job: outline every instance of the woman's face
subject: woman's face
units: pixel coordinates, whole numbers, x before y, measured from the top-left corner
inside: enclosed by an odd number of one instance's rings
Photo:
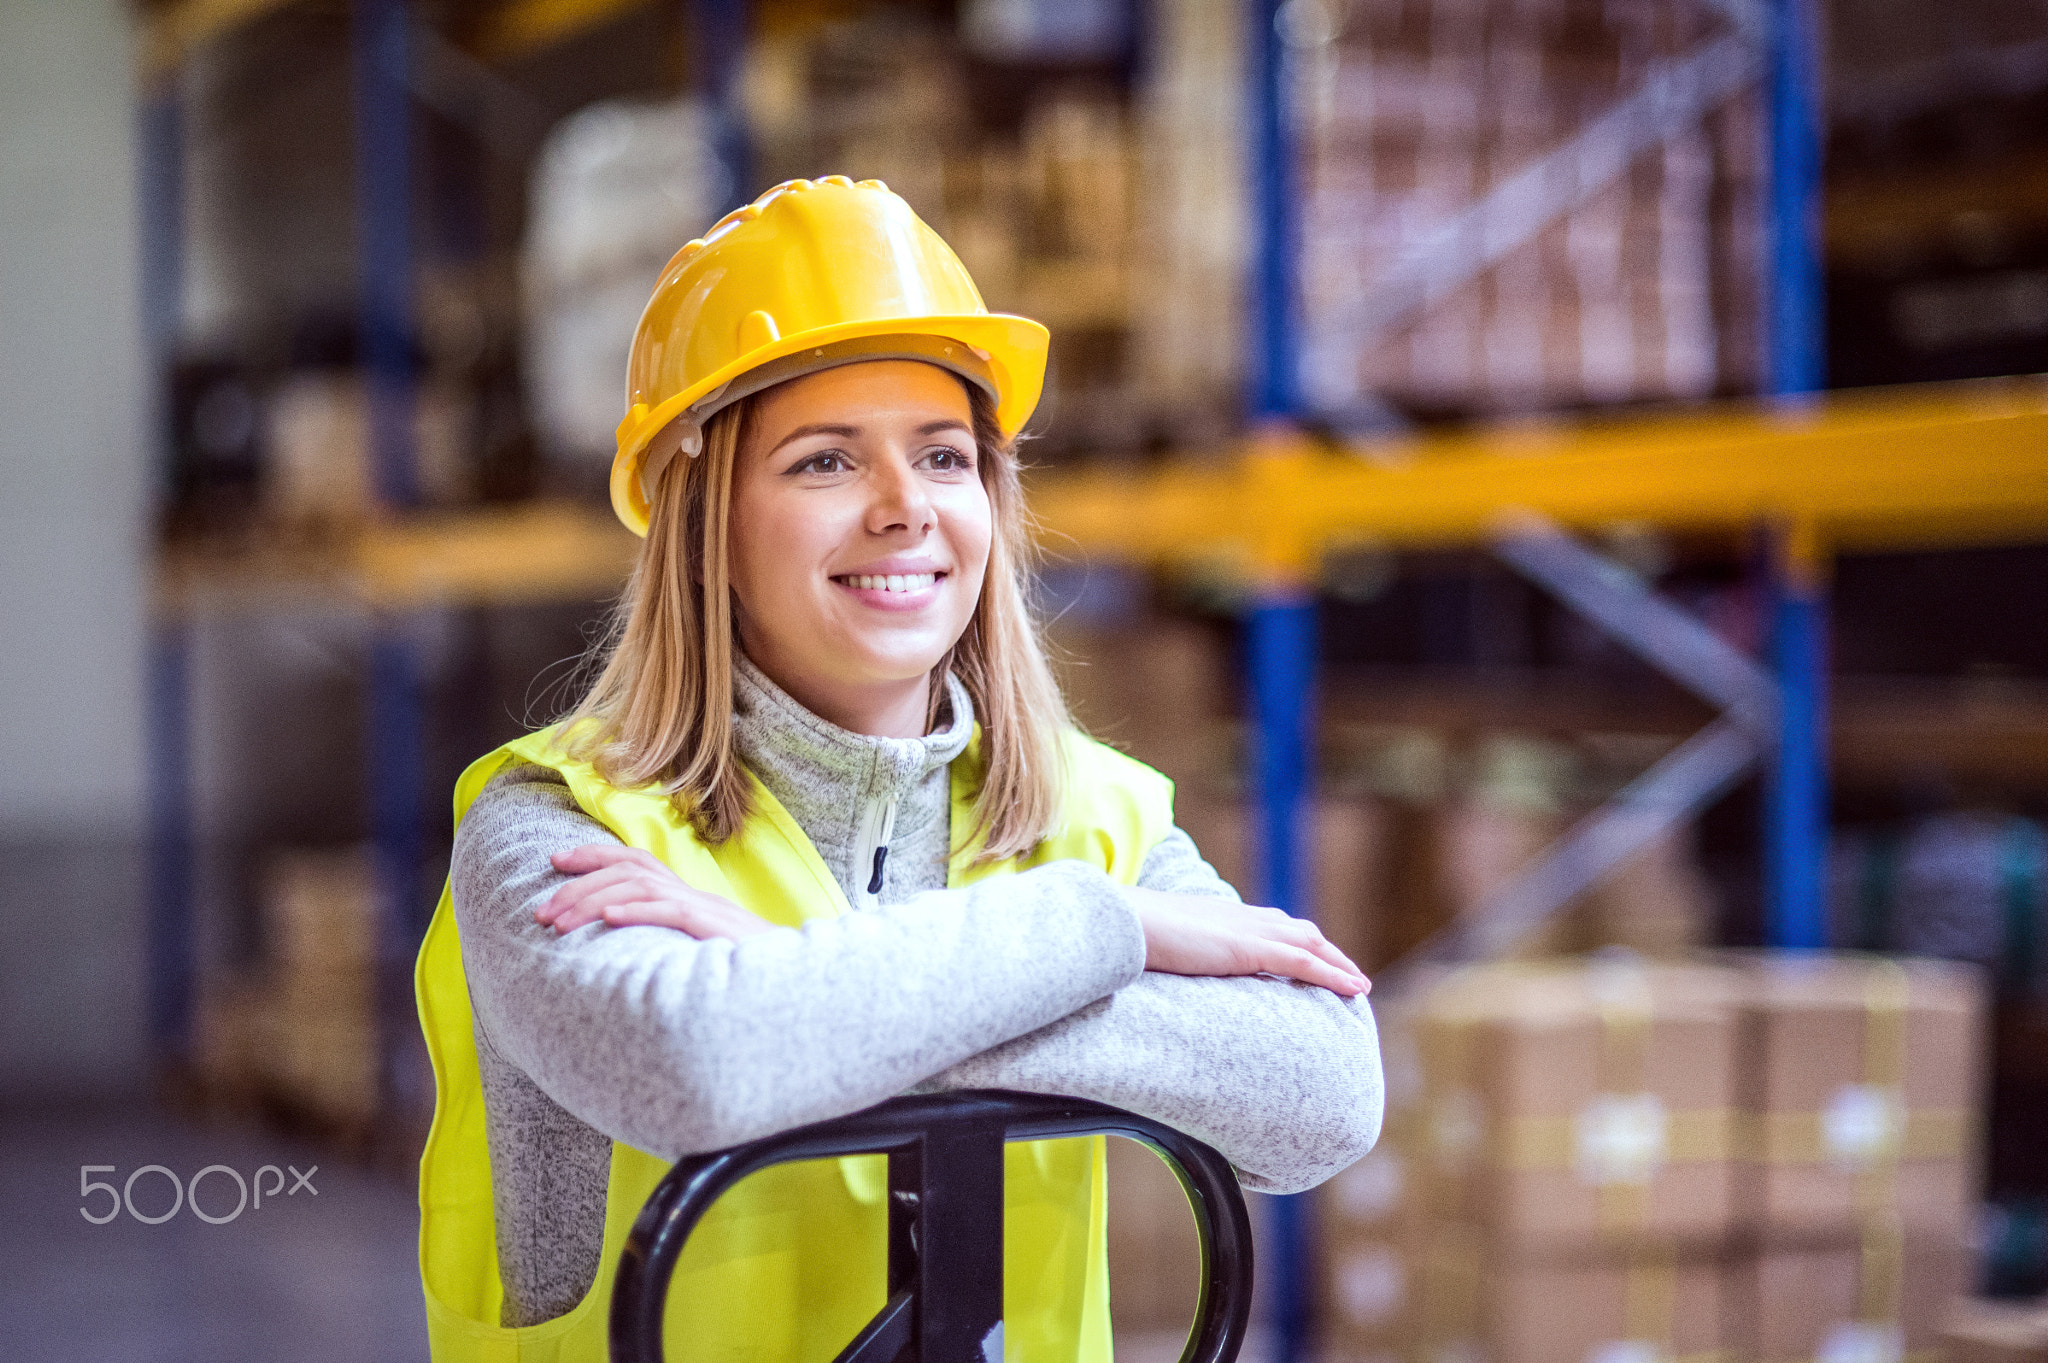
[[[751,659],[796,699],[831,722],[862,732],[884,732],[915,712],[914,733],[920,733],[927,676],[965,631],[979,600],[991,542],[991,509],[980,475],[967,393],[959,378],[931,364],[891,360],[841,366],[780,384],[759,397],[734,469],[731,511],[731,573],[742,645]]]

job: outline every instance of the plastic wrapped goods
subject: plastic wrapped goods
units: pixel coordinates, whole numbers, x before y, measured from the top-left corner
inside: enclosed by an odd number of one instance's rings
[[[656,279],[673,252],[710,225],[731,195],[730,178],[717,153],[715,115],[697,100],[686,98],[663,104],[599,103],[571,115],[552,130],[536,162],[531,184],[529,228],[523,251],[528,379],[543,443],[550,457],[567,462],[610,461],[615,428],[625,412],[624,386],[629,343]]]

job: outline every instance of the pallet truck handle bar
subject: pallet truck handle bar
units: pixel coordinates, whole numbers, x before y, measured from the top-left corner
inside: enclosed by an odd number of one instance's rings
[[[1201,1274],[1197,1313],[1180,1363],[1232,1363],[1243,1343],[1249,1320],[1253,1280],[1252,1239],[1247,1209],[1230,1164],[1211,1147],[1166,1125],[1124,1110],[1086,1100],[996,1091],[967,1092],[893,1099],[870,1109],[677,1162],[648,1199],[629,1232],[616,1275],[608,1325],[612,1363],[664,1363],[662,1330],[670,1280],[689,1235],[720,1196],[750,1174],[780,1163],[861,1154],[908,1154],[936,1136],[998,1132],[1004,1142],[1112,1133],[1142,1142],[1157,1153],[1175,1173],[1193,1209],[1200,1243]],[[893,1328],[898,1339],[909,1329],[899,1294],[837,1363],[878,1358],[887,1363],[897,1354],[863,1347],[881,1328]],[[915,1343],[900,1353],[905,1363],[917,1356]],[[956,1363],[936,1357],[919,1363]]]

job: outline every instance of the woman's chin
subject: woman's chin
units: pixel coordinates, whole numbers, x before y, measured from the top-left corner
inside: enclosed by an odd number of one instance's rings
[[[842,646],[829,654],[837,659],[839,679],[847,684],[882,687],[923,678],[945,658],[957,637],[941,630],[917,631],[864,632],[844,639]]]
[[[922,609],[879,611],[856,605],[831,612],[829,621],[819,621],[812,650],[822,656],[835,654],[847,660],[853,669],[915,675],[937,663],[966,630],[967,619],[955,620],[944,599],[930,601]]]

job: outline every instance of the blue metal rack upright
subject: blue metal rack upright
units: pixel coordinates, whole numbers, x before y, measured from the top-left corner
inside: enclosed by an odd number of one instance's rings
[[[1779,741],[1766,783],[1766,941],[1784,949],[1827,946],[1822,873],[1827,838],[1826,711],[1828,665],[1825,555],[1810,525],[1770,526],[1771,653],[1781,692]],[[1771,391],[1785,402],[1824,388],[1823,287],[1819,254],[1822,138],[1816,95],[1818,42],[1816,0],[1769,0],[1769,91],[1768,362]]]
[[[415,318],[409,15],[406,0],[355,0],[352,13],[360,336],[368,405],[371,463],[378,502],[393,511],[413,507],[419,499],[415,422],[418,345]],[[415,636],[402,614],[379,611],[371,622],[366,745],[370,758],[366,793],[375,857],[378,909],[379,1106],[388,1110],[403,1080],[393,1064],[399,1052],[382,1030],[407,1015],[409,965],[426,924],[420,886],[425,758],[422,665]]]
[[[189,1046],[194,974],[194,935],[190,929],[194,868],[189,711],[190,665],[189,626],[182,620],[156,619],[150,625],[145,721],[148,749],[149,880],[148,899],[148,1010],[151,1044],[161,1056],[184,1057]],[[156,376],[155,413],[159,438],[170,444],[169,361],[176,340],[183,275],[183,111],[175,73],[160,73],[142,95],[139,112],[139,194],[143,247],[140,276],[148,351]],[[159,477],[159,493],[169,499],[172,461],[166,458]]]
[[[1291,914],[1308,917],[1313,898],[1303,825],[1304,796],[1310,790],[1317,644],[1316,605],[1310,581],[1275,574],[1269,567],[1249,614],[1246,649],[1254,708],[1259,811],[1255,832],[1260,899]],[[1250,5],[1253,107],[1253,152],[1257,247],[1252,285],[1249,414],[1256,428],[1280,437],[1302,413],[1298,374],[1299,306],[1296,277],[1298,208],[1288,119],[1287,58],[1280,22],[1284,0],[1256,0]],[[1311,1201],[1303,1194],[1269,1198],[1267,1301],[1279,1363],[1293,1363],[1307,1352],[1313,1322]]]

